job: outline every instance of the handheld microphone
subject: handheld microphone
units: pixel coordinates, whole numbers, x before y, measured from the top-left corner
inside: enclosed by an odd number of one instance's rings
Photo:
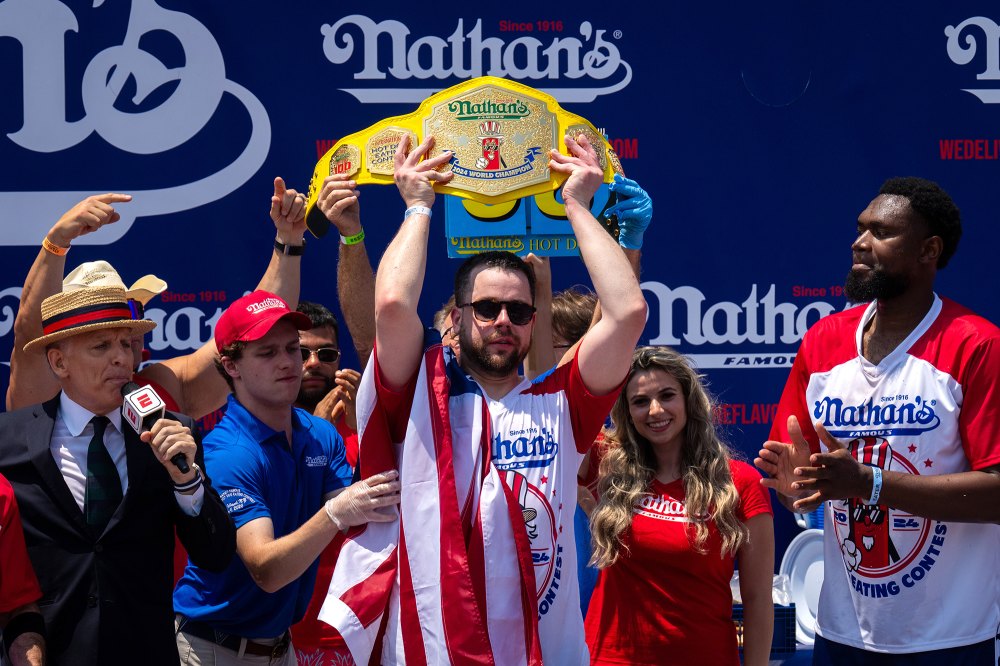
[[[148,386],[140,386],[134,382],[128,382],[120,388],[123,397],[122,416],[138,434],[149,431],[156,422],[164,416],[165,404],[152,387]],[[188,473],[190,468],[183,454],[179,453],[170,459],[181,473]]]

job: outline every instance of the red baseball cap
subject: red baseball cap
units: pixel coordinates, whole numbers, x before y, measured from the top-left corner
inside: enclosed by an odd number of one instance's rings
[[[260,289],[234,301],[219,319],[216,325],[214,338],[218,351],[236,341],[250,342],[264,337],[279,320],[287,319],[299,330],[307,330],[312,328],[311,321],[307,315],[290,309],[285,301],[275,294]]]

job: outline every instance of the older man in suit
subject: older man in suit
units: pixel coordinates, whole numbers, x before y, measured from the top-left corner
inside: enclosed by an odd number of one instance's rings
[[[48,297],[41,306],[45,334],[26,345],[45,349],[48,362],[60,385],[60,394],[48,402],[0,415],[0,472],[11,481],[20,506],[28,551],[42,588],[41,610],[48,628],[48,663],[82,665],[177,664],[171,598],[174,527],[194,563],[216,571],[226,567],[235,549],[235,530],[223,505],[197,463],[203,459],[189,418],[168,412],[140,436],[122,419],[122,387],[132,376],[132,338],[155,328],[155,321],[132,319],[123,286],[83,286]],[[187,466],[171,461],[181,454]]]

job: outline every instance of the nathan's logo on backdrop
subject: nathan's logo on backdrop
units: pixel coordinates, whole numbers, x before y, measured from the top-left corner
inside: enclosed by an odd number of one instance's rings
[[[116,152],[147,156],[162,155],[190,141],[213,119],[226,92],[236,98],[248,114],[251,128],[243,151],[228,158],[228,164],[215,174],[197,173],[194,181],[157,190],[131,191],[134,202],[117,208],[122,221],[99,233],[82,237],[76,243],[108,244],[123,236],[137,217],[168,214],[191,209],[224,197],[247,181],[262,165],[270,145],[270,123],[265,109],[250,91],[227,78],[224,59],[217,40],[204,25],[188,14],[163,8],[153,0],[133,0],[121,43],[103,50],[92,57],[78,80],[68,75],[66,61],[87,62],[78,49],[104,35],[85,34],[66,36],[80,30],[77,14],[65,4],[54,0],[45,1],[45,20],[39,20],[39,0],[7,0],[0,3],[0,38],[9,37],[20,43],[23,74],[11,73],[10,79],[24,81],[21,93],[6,91],[5,103],[23,105],[23,126],[5,135],[21,148],[35,153],[54,154],[59,166],[50,172],[65,174],[67,159],[59,154],[77,146],[96,132],[113,150],[97,155],[99,159],[114,159]],[[15,224],[4,225],[0,245],[35,245],[56,218],[91,192],[70,191],[34,192],[0,192],[0,207]],[[183,53],[183,66],[169,67],[150,47],[152,32],[161,40],[167,34]],[[113,13],[115,9],[95,0],[92,8],[80,10]],[[19,60],[13,57],[0,63],[0,71],[13,67]],[[76,118],[76,105],[82,101],[83,116]],[[163,60],[173,61],[177,55],[172,50]]]
[[[947,54],[951,61],[962,66],[972,63],[978,53],[983,70],[976,75],[976,81],[994,83],[989,87],[963,88],[963,90],[975,96],[984,103],[991,104],[1000,103],[1000,26],[992,19],[980,15],[967,19],[956,26],[950,25],[943,30],[947,38]]]
[[[414,37],[409,27],[398,20],[375,21],[367,16],[354,14],[321,27],[324,55],[334,65],[345,65],[353,58],[360,62],[352,77],[356,82],[370,85],[340,88],[363,103],[417,103],[446,85],[443,81],[489,75],[523,81],[553,96],[561,103],[585,103],[626,88],[632,77],[631,65],[623,59],[616,43],[622,32],[596,28],[588,21],[581,21],[574,36],[569,23],[558,21],[539,21],[538,26],[546,41],[536,36],[521,36],[509,41],[497,36],[488,36],[482,19],[477,19],[473,27],[467,30],[464,20],[459,18],[455,29],[445,36],[425,35]],[[437,79],[422,87],[384,84],[391,79],[393,83]],[[506,32],[510,25],[503,21],[497,26],[497,32]]]
[[[213,339],[215,327],[227,304],[226,292],[221,290],[213,291],[206,290],[198,292],[181,292],[165,291],[153,303],[199,303],[198,307],[191,305],[168,310],[150,306],[145,309],[145,317],[156,322],[157,326],[145,337],[145,346],[151,351],[154,361],[199,350],[205,343]],[[14,336],[12,331],[22,289],[18,286],[0,290],[0,340]],[[239,292],[235,297],[245,295]]]
[[[771,284],[763,295],[759,295],[758,285],[753,284],[742,301],[727,301],[709,302],[704,292],[693,286],[669,287],[659,282],[647,281],[640,285],[646,291],[650,321],[646,324],[653,330],[648,344],[676,347],[683,352],[700,368],[759,368],[774,367],[788,369],[792,364],[799,341],[811,325],[838,309],[832,302],[812,301],[801,305],[795,302],[778,302],[776,285]],[[710,353],[701,353],[706,347],[718,349]],[[793,295],[804,293],[793,290]],[[820,294],[820,289],[810,293]],[[691,347],[699,353],[691,353]],[[822,295],[829,293],[823,288]]]

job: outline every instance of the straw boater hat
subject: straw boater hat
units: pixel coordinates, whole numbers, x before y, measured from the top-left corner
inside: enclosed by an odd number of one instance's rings
[[[63,282],[63,292],[70,291],[86,287],[107,286],[126,288],[124,283],[114,268],[107,261],[99,260],[83,263],[67,275]],[[154,275],[150,274],[142,277],[126,289],[127,298],[137,300],[145,306],[154,297],[167,289],[167,283]]]
[[[134,319],[127,299],[132,298],[144,303],[166,288],[166,284],[154,276],[146,276],[137,281],[128,292],[117,273],[107,262],[99,261],[82,265],[67,276],[63,285],[63,291],[45,299],[41,305],[43,335],[27,343],[24,348],[25,352],[43,348],[55,342],[75,335],[108,328],[126,328],[137,334],[144,334],[155,328],[156,322],[146,319]]]

